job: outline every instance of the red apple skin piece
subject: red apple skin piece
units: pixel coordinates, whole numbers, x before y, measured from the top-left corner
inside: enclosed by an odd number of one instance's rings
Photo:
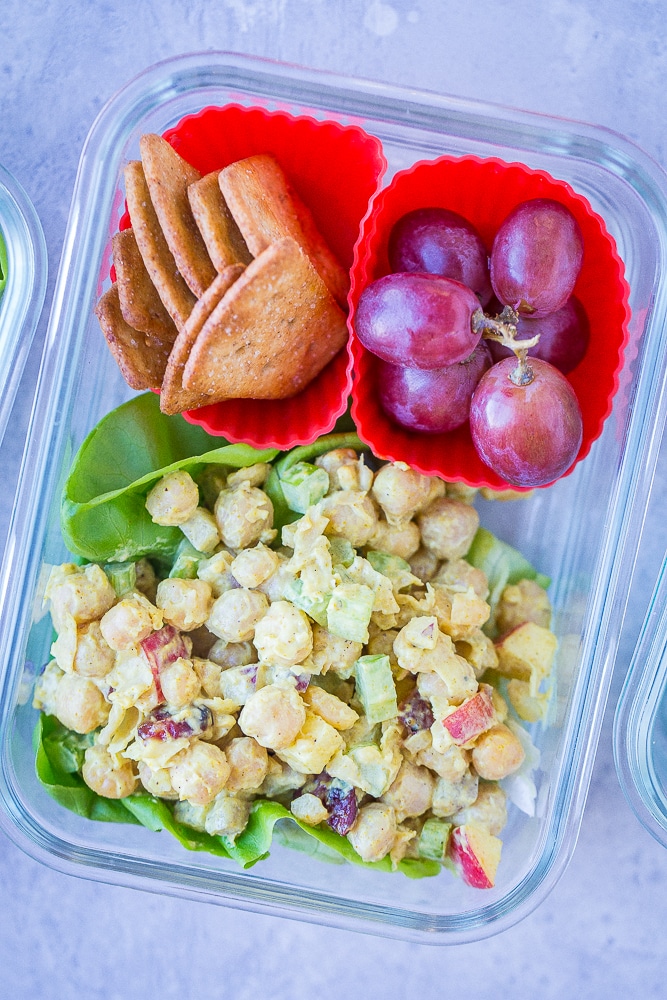
[[[443,720],[443,725],[448,731],[455,744],[463,745],[473,740],[492,725],[494,718],[494,709],[491,694],[491,688],[487,685],[482,685],[478,692],[460,706]]]
[[[493,888],[502,848],[502,841],[480,826],[473,824],[466,824],[452,829],[448,843],[447,852],[459,875],[466,884],[474,888],[486,889]]]

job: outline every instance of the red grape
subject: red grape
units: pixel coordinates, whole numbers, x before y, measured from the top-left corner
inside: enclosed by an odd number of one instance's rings
[[[544,316],[561,308],[572,294],[583,260],[583,239],[579,225],[569,209],[558,202],[548,199],[534,199],[519,204],[505,219],[495,236],[490,258],[490,273],[493,290],[501,302],[511,306],[519,313],[536,317]]]
[[[520,317],[517,326],[517,345],[524,339],[530,339],[539,333],[540,337],[538,344],[528,350],[528,355],[548,362],[565,374],[572,370],[583,358],[587,349],[590,333],[589,323],[584,308],[574,295],[561,309],[544,317]],[[488,341],[494,362],[515,355],[511,349],[492,340]]]
[[[378,381],[380,402],[387,415],[398,424],[411,430],[429,433],[441,433],[451,431],[465,423],[468,419],[472,394],[482,375],[492,364],[486,343],[480,343],[468,359],[443,368],[427,370],[395,365],[382,361],[378,362]]]
[[[468,287],[450,278],[422,273],[398,273],[384,276],[368,285],[361,294],[357,308],[355,323],[356,334],[364,347],[384,360],[394,364],[427,369],[440,368],[467,359],[480,340],[481,330],[474,330],[473,318],[483,318],[479,300]]]
[[[470,413],[470,430],[475,447],[484,462],[510,484],[523,487],[535,487],[550,483],[566,472],[576,458],[582,439],[582,416],[576,395],[569,382],[556,368],[539,359],[531,359],[527,370],[532,373],[532,379],[525,384],[516,384],[512,378],[519,364],[516,358],[508,358],[492,366],[482,377],[473,395]]]
[[[487,305],[492,295],[488,264],[488,254],[480,235],[471,223],[456,213],[443,208],[418,208],[401,217],[394,226],[389,237],[388,252],[391,269],[395,272],[426,272],[452,278],[470,287],[475,293],[483,306]]]

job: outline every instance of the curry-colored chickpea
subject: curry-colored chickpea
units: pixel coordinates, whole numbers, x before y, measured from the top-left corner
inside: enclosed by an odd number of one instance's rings
[[[319,504],[321,513],[330,521],[325,529],[325,535],[345,538],[356,548],[366,545],[374,533],[378,520],[375,506],[368,495],[364,492],[349,490],[339,490],[325,497]]]
[[[134,792],[138,781],[131,761],[114,754],[110,754],[105,747],[98,745],[93,745],[85,751],[82,776],[86,784],[94,791],[105,798],[116,799],[124,798]]]
[[[261,490],[244,482],[234,488],[223,490],[219,495],[214,508],[214,514],[222,542],[226,547],[236,551],[255,545],[273,525],[273,508],[270,498]]]
[[[100,622],[100,628],[103,638],[111,649],[117,651],[126,650],[139,643],[154,631],[154,615],[142,596],[141,600],[129,597],[121,600],[106,612]]]
[[[525,755],[521,742],[504,723],[490,728],[480,736],[472,750],[472,763],[478,775],[482,778],[494,781],[501,780],[518,769],[524,761]]]
[[[426,767],[416,765],[404,760],[396,777],[390,787],[382,796],[382,801],[390,805],[395,809],[397,821],[401,822],[406,818],[420,816],[430,808],[436,779]]]
[[[253,638],[256,626],[269,609],[269,601],[264,594],[244,588],[237,588],[224,593],[213,602],[206,624],[209,630],[219,638],[235,643],[248,641]]]
[[[432,551],[441,559],[454,560],[466,556],[479,525],[479,516],[475,508],[464,503],[444,497],[439,497],[417,515],[417,522],[420,528],[423,545]]]
[[[395,555],[406,560],[410,560],[420,548],[420,535],[419,530],[415,522],[410,520],[398,525],[390,524],[386,519],[378,519],[374,533],[368,543],[369,548]]]
[[[158,524],[168,526],[177,526],[187,521],[194,513],[199,503],[199,490],[191,476],[184,470],[177,470],[161,478],[149,492],[146,498],[145,505],[153,521]]]
[[[366,862],[379,861],[387,855],[393,846],[397,831],[397,824],[395,811],[392,806],[382,802],[372,802],[360,808],[355,823],[347,835],[348,839],[359,856]]]
[[[245,735],[254,737],[260,745],[268,749],[278,750],[286,748],[294,742],[306,720],[306,709],[303,701],[294,688],[290,686],[269,685],[260,689],[248,699],[240,713],[238,723]]]
[[[195,740],[188,747],[178,753],[169,767],[170,776],[173,787],[181,799],[185,799],[196,805],[209,805],[224,787],[231,771],[224,752],[216,745]]]
[[[157,607],[162,610],[165,621],[182,631],[191,631],[203,625],[210,614],[213,602],[213,593],[210,585],[202,579],[191,579],[169,578],[159,582],[156,599]]]
[[[102,635],[99,621],[94,621],[82,626],[78,629],[76,650],[73,663],[74,672],[84,677],[104,677],[113,668],[115,660],[115,654]]]
[[[259,788],[266,776],[268,767],[268,757],[267,750],[254,739],[247,736],[243,736],[232,739],[225,747],[225,751],[231,770],[226,786],[226,790],[232,792]]]
[[[73,674],[65,674],[60,680],[56,689],[54,710],[57,718],[67,728],[81,734],[89,733],[106,722],[110,708],[100,691],[90,679]]]
[[[436,497],[444,492],[444,483],[436,478],[423,475],[400,462],[386,464],[376,473],[372,488],[372,495],[383,510],[387,521],[393,525],[410,519]]]
[[[167,704],[177,707],[182,707],[188,704],[199,695],[201,686],[200,680],[190,660],[180,658],[167,664],[160,672],[160,684]]]

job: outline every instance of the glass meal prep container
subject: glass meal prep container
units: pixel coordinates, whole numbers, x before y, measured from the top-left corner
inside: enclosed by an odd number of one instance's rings
[[[119,884],[439,945],[474,940],[505,929],[533,910],[555,884],[572,856],[580,824],[665,415],[667,188],[661,170],[628,140],[598,128],[503,108],[222,53],[207,52],[166,61],[142,74],[111,100],[94,124],[82,154],[2,574],[0,742],[0,787],[6,831],[28,854],[62,871]],[[274,843],[270,858],[245,871],[231,861],[185,851],[169,833],[82,819],[53,802],[35,779],[32,735],[37,715],[30,702],[35,673],[47,660],[52,630],[38,603],[45,567],[68,558],[59,531],[59,498],[72,457],[90,429],[113,408],[132,395],[105,346],[93,310],[109,268],[108,245],[123,213],[122,168],[137,156],[140,134],[166,131],[188,114],[232,102],[358,125],[381,140],[388,165],[382,184],[416,161],[446,154],[492,156],[546,170],[571,184],[604,219],[625,264],[632,312],[626,361],[610,418],[586,459],[556,485],[510,503],[478,501],[482,524],[518,549],[552,581],[553,629],[559,638],[554,688],[547,722],[530,727],[540,754],[535,815],[530,817],[513,808],[503,835],[503,855],[494,889],[474,890],[444,871],[438,877],[415,880],[345,864],[336,867]]]
[[[657,582],[617,706],[614,721],[614,752],[617,771],[624,794],[639,820],[658,842],[667,848],[667,556],[663,562]]]
[[[32,203],[20,183],[0,164],[0,442],[4,436],[13,405],[41,313],[46,289],[48,263],[46,246],[41,224]]]

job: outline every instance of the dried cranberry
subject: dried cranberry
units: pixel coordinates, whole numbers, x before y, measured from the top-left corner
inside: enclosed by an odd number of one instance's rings
[[[398,717],[405,729],[412,734],[429,728],[434,724],[434,717],[430,703],[422,698],[415,687],[410,694],[402,701],[399,707]]]
[[[343,836],[347,834],[355,822],[357,815],[357,801],[354,787],[346,782],[333,778],[324,771],[308,784],[306,790],[317,796],[326,808],[328,813],[327,823],[336,832]]]

